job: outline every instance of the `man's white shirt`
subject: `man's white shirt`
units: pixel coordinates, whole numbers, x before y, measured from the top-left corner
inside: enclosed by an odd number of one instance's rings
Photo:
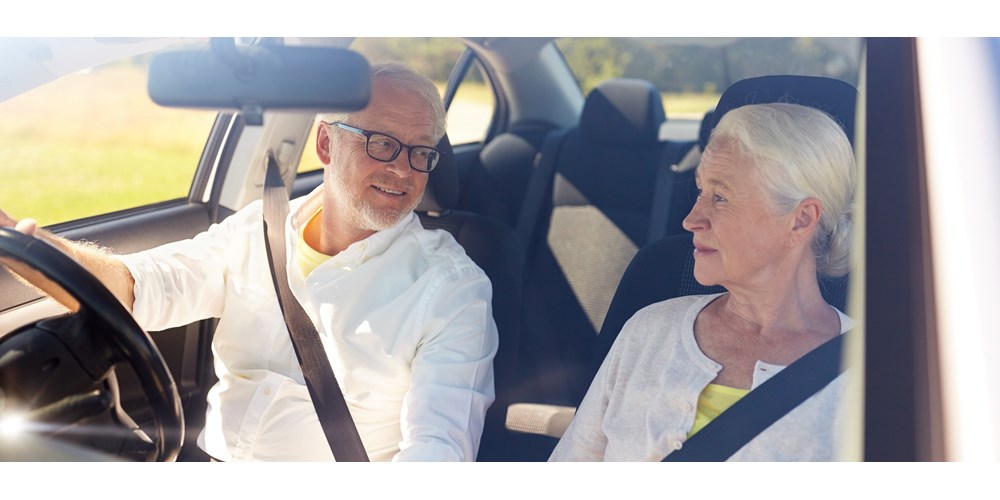
[[[315,324],[371,460],[475,460],[486,412],[494,397],[492,360],[499,344],[492,313],[490,281],[447,232],[425,230],[412,212],[395,226],[359,241],[304,275],[292,258],[287,264],[290,287]],[[221,318],[212,343],[218,383],[210,390],[205,428],[199,438],[199,446],[219,460],[333,460],[316,415],[277,302],[266,255],[262,223],[262,203],[257,201],[192,239],[121,257],[135,279],[133,315],[144,330],[157,331],[211,317]],[[286,227],[287,255],[294,257],[300,229],[318,207],[322,186],[308,196],[293,201]]]

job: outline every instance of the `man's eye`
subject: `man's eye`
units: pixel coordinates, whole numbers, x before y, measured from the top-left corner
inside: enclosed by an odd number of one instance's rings
[[[374,135],[369,139],[368,148],[380,151],[392,151],[396,149],[396,142],[392,138],[381,135]]]

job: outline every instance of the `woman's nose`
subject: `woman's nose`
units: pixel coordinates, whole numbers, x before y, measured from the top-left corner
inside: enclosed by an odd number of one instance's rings
[[[682,220],[682,226],[686,231],[695,232],[705,229],[707,222],[703,214],[701,200],[699,199],[692,208],[688,215]]]

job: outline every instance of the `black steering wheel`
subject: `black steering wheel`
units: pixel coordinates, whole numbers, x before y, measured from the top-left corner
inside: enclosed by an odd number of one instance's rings
[[[0,227],[0,262],[70,310],[69,314],[53,316],[9,333],[0,332],[0,413],[20,405],[42,421],[58,413],[66,426],[104,412],[113,422],[126,427],[142,438],[144,451],[136,452],[137,445],[125,445],[115,451],[122,453],[130,451],[148,460],[175,461],[183,442],[184,422],[178,389],[163,358],[146,332],[142,330],[122,304],[98,279],[65,253],[40,239],[25,235],[7,227]],[[126,362],[135,373],[152,412],[153,429],[151,437],[133,423],[118,403],[117,381],[113,367]],[[41,379],[58,375],[60,384]],[[26,383],[33,387],[28,390],[11,389]],[[20,397],[29,401],[14,401]]]

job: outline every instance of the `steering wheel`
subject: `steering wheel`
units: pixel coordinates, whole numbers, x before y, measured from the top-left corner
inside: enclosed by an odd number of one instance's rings
[[[144,458],[160,461],[174,461],[183,442],[184,422],[178,389],[162,356],[147,333],[141,329],[119,300],[94,276],[68,255],[40,239],[22,234],[11,228],[0,227],[0,262],[70,310],[69,314],[44,319],[5,335],[0,331],[0,389],[6,380],[14,384],[32,383],[42,389],[32,389],[28,395],[34,415],[43,418],[59,412],[64,418],[81,419],[102,412],[111,414],[112,420],[129,428],[145,442]],[[153,414],[153,431],[151,439],[131,421],[118,402],[117,385],[113,367],[126,362],[134,371]],[[58,372],[64,384],[55,388],[53,383],[36,380]],[[12,392],[8,387],[6,397],[8,410],[12,405]],[[4,409],[4,390],[0,391],[0,415]]]

